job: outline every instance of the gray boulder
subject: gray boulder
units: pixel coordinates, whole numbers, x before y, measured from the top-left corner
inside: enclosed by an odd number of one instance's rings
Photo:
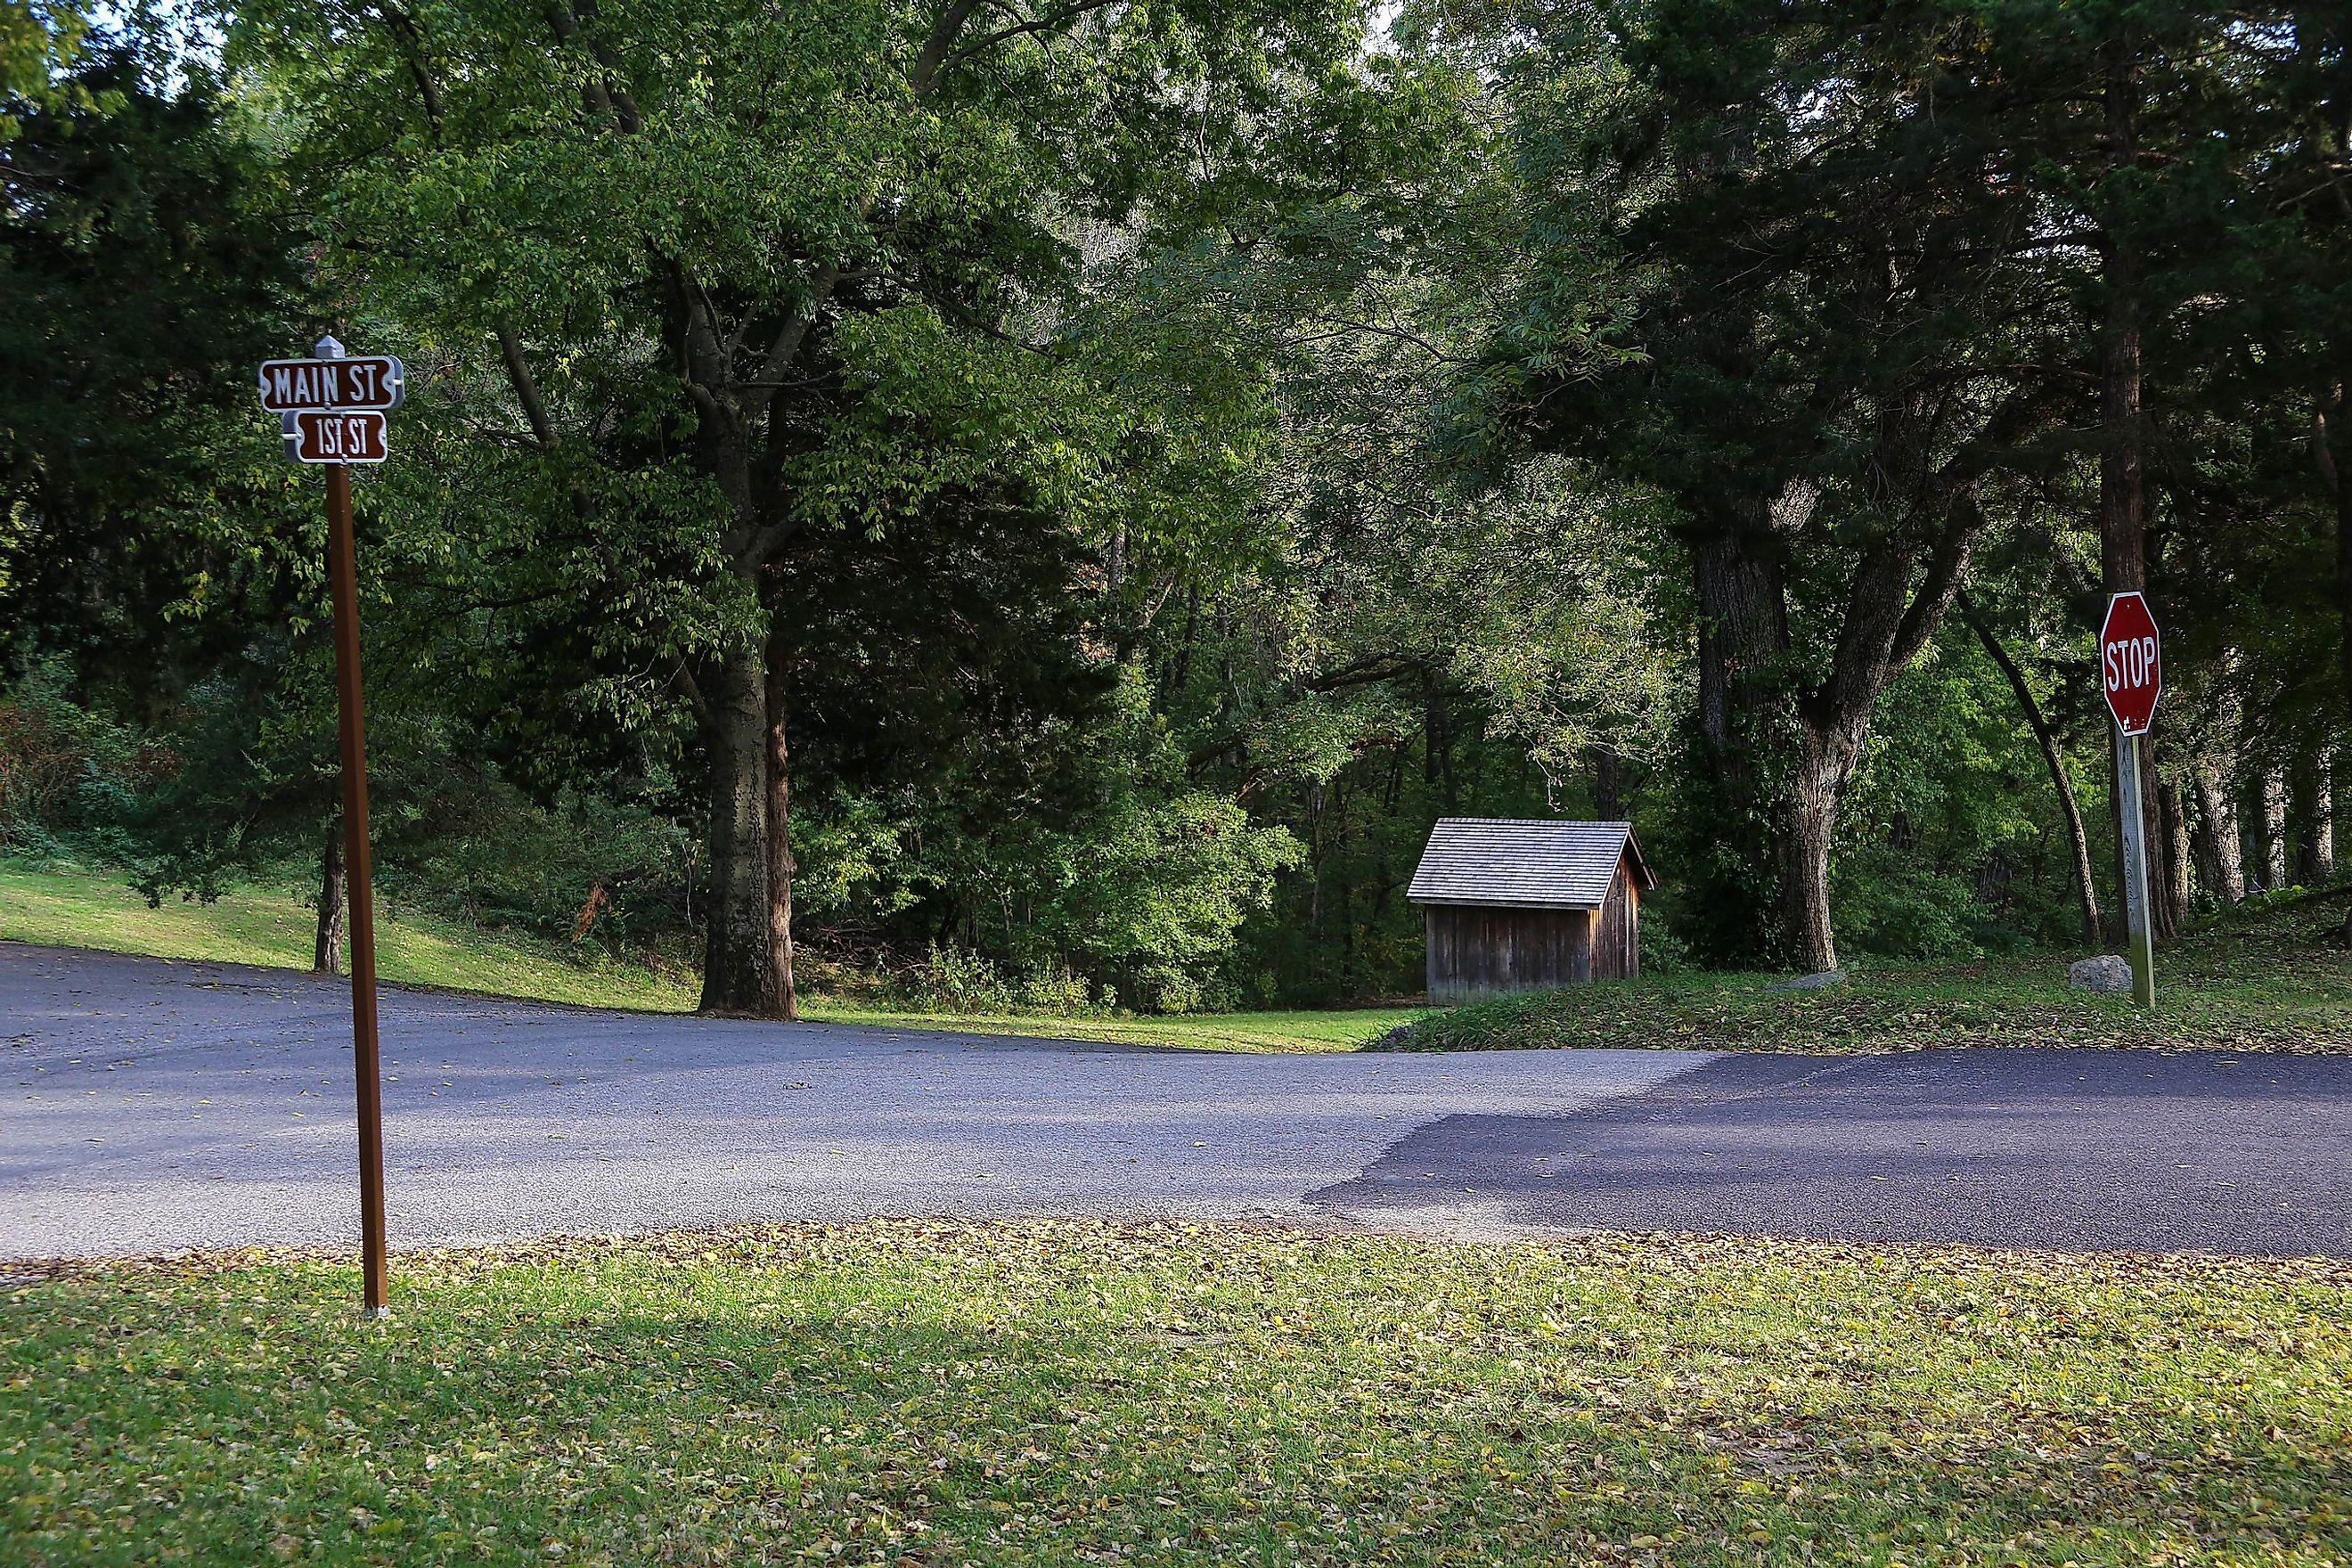
[[[2072,987],[2105,994],[2129,994],[2133,990],[2133,974],[2127,960],[2120,955],[2103,954],[2073,963],[2069,968],[2069,983]]]
[[[1792,978],[1776,983],[1766,989],[1776,992],[1803,992],[1825,989],[1844,984],[1848,977],[1846,972],[1841,968]]]

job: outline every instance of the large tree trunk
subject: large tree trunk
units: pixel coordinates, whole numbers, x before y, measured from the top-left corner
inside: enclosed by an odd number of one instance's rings
[[[2079,805],[2056,736],[2021,672],[1972,603],[1963,595],[1958,601],[1961,615],[1990,657],[2004,675],[2042,755],[2061,809],[2069,844],[2072,873],[2087,942],[2095,949],[2105,948],[2105,938],[2094,880],[2086,833]]]
[[[766,810],[770,958],[776,1004],[782,1018],[798,1018],[792,931],[793,861],[790,837],[790,775],[787,730],[789,663],[772,641],[767,669],[767,798]]]
[[[1623,820],[1626,815],[1627,766],[1622,758],[1604,744],[1590,748],[1592,774],[1591,798],[1595,818],[1605,821]]]
[[[1786,647],[1786,614],[1780,577],[1759,505],[1755,516],[1718,518],[1715,531],[1692,542],[1692,568],[1699,614],[1698,714],[1701,751],[1726,849],[1738,862],[1702,893],[1702,917],[1717,920],[1726,957],[1778,959],[1787,942],[1785,899],[1768,901],[1759,896],[1762,886],[1784,874],[1789,857],[1777,840],[1786,836],[1782,802],[1773,799],[1765,760],[1774,742],[1775,708],[1785,700],[1773,682]]]
[[[2346,692],[2352,695],[2352,377],[2348,377],[2322,399],[2312,434],[2311,450],[2331,502],[2335,529],[2335,569],[2338,622],[2339,678]]]
[[[2105,301],[2099,347],[2101,427],[2099,504],[2103,587],[2108,595],[2146,589],[2145,469],[2142,422],[2144,392],[2139,260],[2130,238],[2114,228],[2112,210],[2101,238]],[[2103,47],[2104,96],[2108,179],[2115,179],[2136,163],[2139,88],[2136,43],[2119,26],[2118,33]],[[2125,886],[2128,868],[2121,811],[2124,746],[2134,743],[2110,725],[2111,813],[2116,831],[2115,872],[2118,889]],[[2138,758],[2145,811],[2141,829],[2154,882],[2160,855],[2151,747],[2142,743]],[[2147,904],[2152,933],[2160,900],[2151,886]]]
[[[337,975],[343,972],[348,901],[348,885],[343,855],[341,816],[339,812],[328,818],[321,860],[321,879],[314,942],[314,973]]]
[[[1791,956],[1808,973],[1836,969],[1837,957],[1830,908],[1828,878],[1837,809],[1854,751],[1841,735],[1825,735],[1807,729],[1792,776],[1780,836],[1780,917]]]
[[[2109,594],[2146,588],[2145,564],[2142,338],[2139,262],[2130,240],[2109,228],[2102,237],[2105,294],[2105,317],[2100,342],[2101,424],[2100,506],[2103,582]],[[2105,46],[2105,108],[2110,174],[2118,174],[2136,163],[2138,88],[2136,48],[2128,37],[2117,37]]]
[[[2336,758],[2323,757],[2319,761],[2319,810],[2312,822],[2312,838],[2321,881],[2336,881]]]
[[[726,655],[707,687],[708,714],[704,726],[711,774],[710,860],[701,1011],[772,1017],[777,1011],[768,896],[767,835],[768,726],[763,661],[758,648],[743,648]]]
[[[1718,513],[1716,529],[1694,543],[1694,572],[1701,614],[1699,718],[1718,805],[1727,822],[1762,819],[1769,845],[1780,956],[1816,972],[1837,966],[1829,905],[1828,871],[1837,811],[1881,691],[1932,636],[1955,596],[1981,518],[1967,488],[1945,490],[1938,474],[1926,487],[1943,495],[1938,511],[1906,515],[1864,549],[1853,580],[1827,677],[1816,689],[1791,691],[1784,658],[1790,646],[1787,602],[1775,533],[1795,532],[1820,498],[1817,487],[1793,480],[1769,504]]]
[[[2203,844],[2200,858],[2210,888],[2225,903],[2233,905],[2242,900],[2245,891],[2242,863],[2241,831],[2234,797],[2221,789],[2216,770],[2210,759],[2200,758],[2193,764],[2192,773]]]
[[[2335,868],[2333,784],[2331,761],[2323,754],[2306,762],[2297,772],[2294,818],[2296,825],[2295,849],[2297,880],[2306,885],[2318,886],[2334,879]]]
[[[2161,873],[2154,900],[2160,907],[2156,931],[2168,940],[2177,935],[2187,921],[2189,910],[2191,859],[2187,814],[2182,792],[2176,781],[2158,779],[2156,787],[2161,824]]]
[[[2186,906],[2175,904],[2168,892],[2174,872],[2171,858],[2174,847],[2171,823],[2166,815],[2166,787],[2158,764],[2155,737],[2151,734],[2138,737],[2142,812],[2142,830],[2148,873],[2147,905],[2151,939],[2159,943],[2174,939]]]
[[[2266,770],[2261,780],[2261,813],[2260,830],[2265,892],[2288,886],[2287,785],[2283,771],[2274,767]]]

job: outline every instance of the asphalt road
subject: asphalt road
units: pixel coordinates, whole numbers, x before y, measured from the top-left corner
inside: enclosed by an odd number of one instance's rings
[[[1243,1215],[1484,1234],[1654,1228],[2060,1247],[2352,1254],[2352,1059],[2076,1051],[1960,1051],[1835,1058],[1643,1052],[1244,1056],[830,1025],[781,1025],[604,1013],[386,988],[383,997],[388,1180],[394,1246],[545,1233],[634,1231],[735,1220],[923,1213]],[[0,944],[0,1258],[91,1255],[244,1242],[348,1241],[356,1231],[346,990],[304,974]]]

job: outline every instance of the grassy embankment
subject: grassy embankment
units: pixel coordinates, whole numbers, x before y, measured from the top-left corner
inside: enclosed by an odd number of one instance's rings
[[[170,901],[152,909],[117,875],[49,868],[35,870],[0,861],[0,940],[307,970],[313,944],[313,912],[284,890],[242,889],[211,903]],[[378,916],[379,973],[383,980],[586,1005],[682,1012],[696,1005],[692,980],[640,964],[587,960],[557,944],[508,936],[425,914],[386,906]],[[876,1009],[818,994],[806,999],[803,1011],[814,1019],[1241,1050],[1347,1050],[1418,1016],[1418,1010],[1376,1009],[1130,1018],[954,1016]]]
[[[2022,1255],[1744,1240],[1592,1238],[1553,1247],[1286,1234],[1203,1226],[902,1221],[403,1256],[389,1322],[357,1321],[349,1259],[253,1254],[108,1268],[0,1287],[0,1558],[15,1563],[743,1563],[795,1561],[1045,1565],[1087,1561],[1278,1563],[2342,1563],[2352,1541],[2352,1271],[2314,1263]]]
[[[2158,1005],[2145,1012],[2126,999],[2069,989],[2066,954],[2030,953],[1963,963],[1862,963],[1843,985],[1811,992],[1774,992],[1772,975],[1678,974],[1496,1000],[1435,1015],[1416,1030],[1410,1044],[1421,1049],[1535,1048],[1604,1046],[1841,1052],[1954,1046],[2082,1046],[2352,1053],[2352,960],[2340,937],[2349,888],[2309,893],[2284,892],[2202,921],[2158,953]]]
[[[2338,935],[2349,888],[2312,894],[2285,893],[2202,923],[2158,955],[2158,1005],[2150,1015],[2122,999],[2068,989],[2065,955],[2039,953],[1951,964],[1864,963],[1843,986],[1800,994],[1770,990],[1776,976],[1744,973],[1676,973],[1507,999],[1430,1016],[1412,1039],[1416,1048],[1676,1047],[1842,1052],[1964,1045],[2063,1045],[2352,1052],[2352,958]],[[212,904],[170,903],[155,910],[110,874],[0,866],[0,939],[282,967],[308,967],[311,913],[287,891],[244,890]],[[640,964],[584,961],[562,945],[506,936],[395,907],[380,919],[380,970],[386,980],[591,1005],[685,1011],[695,1005],[692,980]],[[1394,1008],[1127,1018],[955,1015],[893,1010],[820,994],[805,999],[808,1016],[826,1020],[1244,1050],[1348,1050],[1369,1043],[1422,1011]]]

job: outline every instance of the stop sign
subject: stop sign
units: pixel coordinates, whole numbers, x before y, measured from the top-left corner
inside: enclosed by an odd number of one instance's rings
[[[2161,689],[2159,633],[2142,595],[2136,591],[2113,595],[2100,637],[2101,667],[2105,700],[2123,734],[2138,735],[2148,732]]]

